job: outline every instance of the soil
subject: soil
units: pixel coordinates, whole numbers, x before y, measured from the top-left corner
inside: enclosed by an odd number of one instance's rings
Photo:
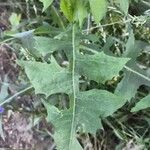
[[[29,150],[33,149],[40,150],[50,150],[54,149],[55,145],[53,144],[53,140],[50,135],[47,135],[46,132],[40,132],[40,128],[45,129],[49,127],[44,120],[41,121],[40,126],[37,126],[33,127],[31,123],[31,118],[32,114],[28,113],[25,113],[23,110],[25,109],[32,110],[33,105],[33,101],[36,97],[29,95],[27,96],[20,96],[13,100],[13,105],[17,106],[17,110],[11,103],[9,104],[4,105],[5,111],[2,115],[2,130],[0,133],[1,138],[0,139],[0,149],[20,149]],[[5,98],[9,97],[14,94],[20,89],[19,80],[19,68],[15,62],[16,58],[17,58],[15,52],[14,53],[10,45],[5,43],[4,45],[4,43],[0,45],[0,96],[1,98]],[[10,25],[8,20],[9,16],[10,13],[4,8],[0,7],[0,31],[2,36],[4,30],[8,29]],[[51,126],[49,128],[51,131]],[[43,127],[44,124],[44,128]]]

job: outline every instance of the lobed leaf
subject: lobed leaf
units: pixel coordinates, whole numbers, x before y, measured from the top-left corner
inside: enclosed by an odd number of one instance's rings
[[[145,85],[149,86],[150,84],[150,77],[148,77],[147,72],[143,70],[138,67],[137,65],[133,64],[131,66],[127,67],[126,68],[124,72],[125,72],[125,74],[122,80],[118,85],[116,89],[115,94],[123,96],[126,100],[130,100],[131,98],[135,96],[136,93],[138,88],[140,87],[138,86]]]
[[[82,149],[78,142],[77,143],[76,134],[77,127],[78,127],[82,128],[83,132],[87,132],[93,133],[95,134],[97,129],[102,127],[100,118],[104,118],[112,114],[113,113],[125,103],[125,102],[122,98],[115,95],[107,91],[94,89],[89,91],[83,92],[78,93],[77,96],[75,104],[75,110],[73,113],[73,109],[66,110],[60,111],[55,107],[50,105],[45,102],[44,103],[48,113],[47,120],[52,122],[54,125],[56,130],[54,136],[55,142],[56,140],[57,148],[60,150],[78,150]],[[73,136],[70,134],[73,133]]]
[[[119,71],[122,69],[129,59],[127,58],[118,58],[110,56],[107,55],[102,52],[92,55],[81,55],[77,57],[77,66],[79,74],[82,75],[86,76],[88,79],[103,83],[106,83],[104,82],[111,79],[115,76],[118,75]]]
[[[136,104],[136,105],[132,110],[132,112],[134,112],[145,109],[150,107],[150,93],[149,95],[145,97]]]
[[[47,97],[51,95],[51,94],[60,93],[64,93],[71,94],[72,92],[72,78],[71,73],[69,73],[67,69],[60,67],[53,59],[51,64],[50,64],[32,61],[18,61],[18,64],[24,67],[26,73],[30,81],[35,89],[35,93],[38,94],[45,94]],[[76,76],[76,80],[78,80],[77,78]]]
[[[106,0],[89,0],[90,4],[91,12],[93,15],[95,22],[98,24],[101,19],[105,16],[107,9],[107,4]]]

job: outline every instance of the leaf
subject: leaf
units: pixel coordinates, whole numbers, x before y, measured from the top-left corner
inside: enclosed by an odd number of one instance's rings
[[[54,139],[58,150],[82,150],[82,149],[77,140],[75,137],[75,132],[72,139],[70,139],[71,127],[71,112],[70,110],[60,111],[54,106],[50,105],[50,104],[43,101],[43,103],[47,110],[48,115],[46,120],[54,124],[55,128]],[[72,143],[71,145],[69,144]]]
[[[63,31],[59,28],[57,28],[52,26],[48,24],[43,24],[43,25],[38,27],[38,29],[37,27],[34,32],[37,36],[37,34],[43,35],[42,34],[46,35],[45,34],[51,35],[53,37],[61,33]]]
[[[13,12],[9,18],[9,20],[11,24],[12,31],[16,31],[17,28],[20,23],[21,18],[21,14],[17,15],[19,14],[14,13]]]
[[[129,38],[126,44],[126,50],[123,55],[125,56],[129,55],[133,50],[134,52],[135,44],[135,39],[134,35],[133,30],[131,30],[129,36]]]
[[[107,10],[107,4],[106,0],[89,0],[90,4],[91,12],[93,15],[95,22],[98,24],[105,15]]]
[[[40,0],[38,1],[42,2],[44,7],[43,8],[43,12],[52,4],[53,0]]]
[[[67,19],[71,22],[73,22],[74,18],[74,14],[75,2],[74,0],[61,0],[60,5],[61,10]]]
[[[34,36],[35,42],[35,46],[34,48],[36,49],[44,56],[49,53],[53,53],[54,51],[59,50],[65,49],[69,47],[71,47],[71,42],[67,41],[63,41],[50,38],[40,36],[36,36],[35,38]]]
[[[137,112],[137,111],[145,109],[150,107],[150,93],[149,95],[145,97],[136,104],[136,105],[132,110],[132,112]]]
[[[135,40],[135,38],[132,32],[132,30],[129,37],[129,38],[126,44],[126,50],[123,54],[124,58],[125,57],[133,58],[130,60],[130,63],[135,62],[137,57],[138,57],[140,52],[144,49],[145,49],[148,44],[148,43],[141,41],[139,41]]]
[[[129,7],[129,0],[117,0],[118,4],[119,2],[120,8],[125,14],[126,15],[127,15]]]
[[[134,97],[136,93],[138,88],[140,87],[138,86],[144,85],[148,85],[149,87],[150,83],[150,79],[147,75],[144,70],[140,69],[137,65],[133,64],[131,65],[133,66],[126,67],[124,78],[122,80],[118,85],[116,89],[115,94],[123,96],[125,99],[129,100],[133,97]]]
[[[136,58],[138,57],[140,52],[147,47],[148,44],[142,41],[134,41],[134,36],[131,30],[130,36],[126,45],[126,50],[123,55],[124,56],[129,57],[132,59],[125,65],[127,66],[124,71],[124,76],[120,83],[118,85],[116,89],[115,94],[120,95],[129,100],[133,97],[134,97],[136,93],[139,86],[144,85],[149,85],[150,83],[150,77],[146,71],[141,69],[137,66]]]
[[[9,88],[8,77],[6,74],[4,78],[4,83],[0,84],[1,89],[0,90],[0,102],[1,104],[8,95],[9,95],[8,90]]]
[[[30,54],[32,54],[34,56],[39,58],[39,54],[37,50],[34,48],[35,44],[34,35],[33,34],[34,30],[30,30],[28,31],[27,31],[19,33],[12,35],[14,37],[20,39],[22,43],[22,47],[26,50],[30,52]]]
[[[100,128],[102,128],[102,126],[99,119],[98,118],[100,117],[102,119],[108,116],[113,114],[116,110],[122,106],[125,102],[122,98],[122,97],[117,96],[107,91],[103,90],[102,90],[95,89],[84,92],[80,92],[76,99],[78,99],[76,103],[77,108],[76,109],[78,116],[77,122],[82,125],[83,128],[85,132],[89,132],[95,134],[97,129]]]
[[[92,55],[84,55],[77,57],[77,66],[79,74],[81,75],[88,76],[86,77],[90,80],[93,80],[98,82],[105,83],[105,81],[112,79],[114,76],[118,75],[119,71],[122,69],[129,59],[127,58],[118,58],[110,56],[107,55],[102,52]]]
[[[26,73],[32,84],[35,89],[35,93],[38,94],[45,94],[46,96],[47,97],[51,95],[51,94],[60,93],[65,93],[69,94],[72,93],[72,82],[71,73],[69,73],[67,69],[63,68],[61,68],[53,59],[51,64],[31,61],[18,61],[18,64],[23,67],[24,67]]]
[[[81,0],[78,0],[76,6],[75,13],[76,11],[76,16],[77,20],[76,18],[77,22],[79,19],[79,26],[82,27],[83,21],[87,16],[88,14],[85,1]]]
[[[113,113],[125,103],[125,102],[122,98],[115,95],[107,91],[101,90],[95,90],[97,89],[79,93],[77,96],[74,113],[72,109],[60,111],[55,107],[45,102],[44,103],[48,113],[47,120],[52,122],[53,123],[55,127],[55,131],[54,138],[56,143],[59,150],[79,150],[82,148],[81,147],[77,141],[76,136],[77,127],[83,128],[83,132],[89,132],[95,134],[97,129],[102,127],[100,119],[104,118],[112,114]]]
[[[2,124],[3,120],[2,115],[0,115],[0,134],[1,138],[5,141],[5,134],[3,128],[3,122]]]

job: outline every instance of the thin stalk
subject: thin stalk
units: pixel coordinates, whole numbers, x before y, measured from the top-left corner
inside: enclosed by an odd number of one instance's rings
[[[118,24],[124,24],[132,21],[133,20],[129,19],[124,21],[119,21],[106,24],[98,25],[94,27],[92,27],[88,29],[82,30],[83,32],[87,32],[88,31],[89,32],[95,29],[102,27],[112,26]]]
[[[76,55],[75,48],[75,26],[73,23],[72,32],[72,41],[73,55],[72,70],[72,83],[73,93],[72,104],[71,102],[72,108],[72,114],[73,112],[72,117],[72,121],[70,122],[72,122],[71,126],[71,130],[70,139],[71,140],[69,144],[69,149],[71,150],[72,146],[72,141],[74,134],[74,129],[75,115],[75,109],[76,105],[75,107],[76,95],[76,88],[75,83],[76,85],[75,80],[75,65],[76,57],[75,53]]]
[[[135,74],[136,74],[141,77],[150,82],[150,78],[132,69],[126,66],[124,66],[125,69]]]
[[[0,44],[3,44],[10,41],[14,40],[16,38],[10,38],[2,41],[0,41]]]
[[[86,50],[95,54],[100,53],[95,50],[90,48],[83,45],[79,45],[81,46],[78,48],[85,50]]]
[[[29,90],[30,90],[34,87],[30,86],[18,92],[12,96],[0,103],[0,107],[1,106],[6,103],[8,103],[18,96],[28,91]]]

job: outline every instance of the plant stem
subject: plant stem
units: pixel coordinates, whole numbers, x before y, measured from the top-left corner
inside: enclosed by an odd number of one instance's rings
[[[125,69],[135,74],[136,74],[141,77],[150,82],[150,78],[132,69],[126,66],[124,66]]]
[[[3,104],[8,103],[16,97],[26,92],[27,91],[32,89],[33,87],[34,86],[30,86],[18,92],[12,96],[0,103],[0,106],[5,105]]]
[[[72,83],[73,93],[72,104],[71,102],[72,108],[72,114],[71,129],[70,138],[69,149],[71,150],[72,146],[72,141],[74,134],[74,129],[75,115],[75,109],[76,105],[75,107],[76,95],[76,88],[75,83],[76,85],[75,80],[75,65],[76,57],[75,52],[76,54],[75,49],[75,26],[73,23],[72,34],[72,42],[73,54],[72,69]]]
[[[132,21],[133,20],[129,19],[124,21],[119,21],[106,24],[100,25],[98,25],[94,27],[92,27],[88,29],[83,30],[82,32],[87,32],[88,31],[89,32],[95,29],[102,27],[112,26],[116,24],[124,24]]]
[[[0,44],[3,44],[10,41],[14,40],[16,38],[9,38],[3,41],[0,41]]]
[[[81,46],[78,48],[85,50],[86,50],[95,54],[100,53],[95,50],[91,48],[87,47],[83,45],[79,45]]]

